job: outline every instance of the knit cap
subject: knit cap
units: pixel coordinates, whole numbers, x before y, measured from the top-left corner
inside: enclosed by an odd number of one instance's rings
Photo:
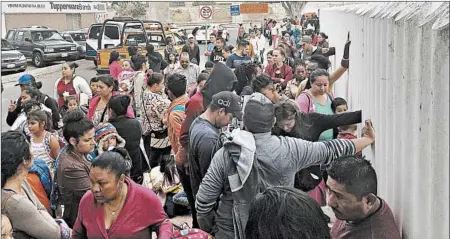
[[[117,140],[117,147],[124,147],[126,142],[125,141],[118,133],[116,129],[112,124],[108,123],[99,123],[95,129],[95,141],[97,142],[98,150],[98,154],[101,154],[103,151],[103,146],[106,141],[110,138],[115,136]]]
[[[260,93],[253,93],[247,101],[244,109],[243,120],[246,130],[252,133],[264,133],[271,132],[273,126],[275,121],[274,106],[272,102],[267,97]]]

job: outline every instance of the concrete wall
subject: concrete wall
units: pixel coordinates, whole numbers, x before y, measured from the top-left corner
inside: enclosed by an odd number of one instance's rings
[[[449,70],[449,3],[390,2],[392,3],[369,3],[331,9],[321,9],[321,30],[328,34],[330,45],[336,47],[336,59],[332,59],[335,66],[339,65],[348,30],[351,34],[350,65],[349,72],[336,82],[335,94],[348,100],[351,109],[363,109],[363,119],[372,119],[376,133],[376,141],[375,146],[363,152],[373,164],[378,174],[378,193],[391,207],[404,239],[416,239],[449,238]]]
[[[213,5],[213,20],[208,20],[200,19],[199,12],[200,14],[200,7],[186,5],[186,7],[170,7],[169,10],[170,21],[174,23],[204,23],[211,22],[230,23],[232,22],[232,18],[230,14],[230,5]],[[242,21],[247,22],[260,22],[264,17],[268,18],[281,19],[287,16],[283,8],[278,2],[274,4],[269,4],[269,14],[250,14],[242,15]],[[235,4],[240,4],[236,2]]]
[[[5,16],[5,25],[7,30],[14,28],[18,28],[27,26],[38,25],[43,25],[59,31],[74,30],[80,30],[78,29],[72,29],[67,23],[67,17],[65,13],[58,14],[56,13],[32,13],[20,14],[7,13]],[[94,13],[86,13],[81,15],[81,28],[86,28],[95,22]],[[35,21],[39,18],[39,22]]]

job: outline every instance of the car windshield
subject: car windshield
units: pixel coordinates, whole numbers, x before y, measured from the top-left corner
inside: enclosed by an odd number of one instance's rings
[[[84,41],[86,40],[85,35],[84,33],[70,33],[70,34],[72,37],[74,41]]]
[[[56,31],[32,31],[31,34],[32,40],[35,41],[54,40],[64,40],[62,36]]]
[[[13,49],[12,45],[7,41],[3,39],[1,41],[1,48],[2,50]]]

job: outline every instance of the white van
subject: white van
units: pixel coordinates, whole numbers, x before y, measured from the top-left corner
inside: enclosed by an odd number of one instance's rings
[[[99,36],[103,23],[92,24],[89,29],[86,40],[86,60],[90,60],[94,61],[95,66],[97,66],[96,58],[98,49],[102,49],[114,47],[120,44],[120,37],[123,30],[124,22],[117,22],[111,21],[106,24],[104,32],[102,38],[102,46],[98,47],[98,42]],[[136,27],[141,28],[140,24],[132,24],[127,24],[127,29],[136,25]],[[119,18],[113,18],[114,20]]]

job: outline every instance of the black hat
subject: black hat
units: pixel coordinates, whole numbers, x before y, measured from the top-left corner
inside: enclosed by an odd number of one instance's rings
[[[234,117],[235,117],[239,120],[242,120],[242,109],[241,98],[236,94],[232,92],[226,91],[222,91],[212,96],[212,99],[211,104],[221,108],[224,108],[227,112],[232,113]]]

